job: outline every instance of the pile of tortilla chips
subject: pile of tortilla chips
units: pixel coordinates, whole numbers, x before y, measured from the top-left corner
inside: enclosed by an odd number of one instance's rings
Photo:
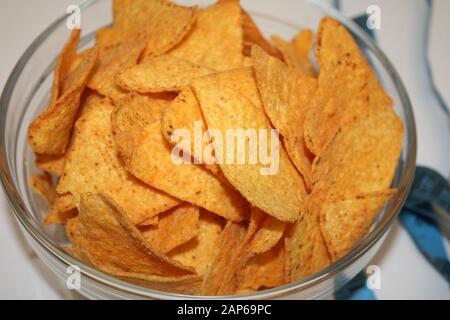
[[[163,0],[114,0],[114,25],[98,31],[94,48],[78,52],[80,30],[74,30],[57,61],[50,105],[29,127],[29,142],[36,155],[36,164],[45,174],[29,178],[31,187],[50,204],[45,224],[64,224],[72,245],[67,251],[81,261],[115,277],[146,287],[169,292],[197,295],[232,295],[272,288],[311,276],[343,257],[367,234],[375,217],[395,192],[390,187],[401,150],[403,125],[393,110],[392,103],[349,32],[332,18],[323,18],[316,35],[310,30],[302,30],[291,42],[276,36],[268,41],[237,0],[223,0],[207,8],[185,7]],[[173,132],[179,128],[194,134],[196,120],[204,130],[213,128],[224,134],[227,129],[277,129],[279,133],[279,168],[276,174],[261,175],[262,164],[176,163],[170,155],[178,141]],[[177,150],[193,159],[203,150],[217,151],[212,140]],[[319,66],[318,71],[312,62],[313,49]]]

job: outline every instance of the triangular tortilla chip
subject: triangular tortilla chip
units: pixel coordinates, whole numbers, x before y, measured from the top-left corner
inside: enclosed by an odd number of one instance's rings
[[[139,133],[147,126],[156,122],[160,123],[163,110],[166,109],[171,102],[172,98],[170,95],[162,94],[140,95],[141,94],[130,93],[115,103],[116,107],[112,114],[111,119],[113,134],[119,156],[123,158],[126,161],[130,156],[127,152],[131,151],[131,146],[127,145],[132,143],[132,136]]]
[[[46,217],[44,221],[44,225],[61,224],[65,224],[71,219],[75,217],[78,213],[78,211],[72,195],[67,193],[63,195],[57,195],[56,199],[52,204]]]
[[[65,155],[61,156],[42,155],[36,154],[36,157],[35,162],[37,167],[42,170],[51,174],[59,177],[62,173],[64,167]]]
[[[392,101],[387,95],[379,83],[376,75],[360,50],[357,44],[349,32],[333,18],[326,18],[320,23],[316,56],[320,66],[319,83],[319,88],[305,121],[305,140],[308,147],[315,155],[319,155],[335,136],[343,124],[354,119],[355,113],[365,108],[377,108],[382,105],[387,106],[392,105]]]
[[[117,76],[117,84],[121,87],[127,90],[142,93],[175,92],[181,91],[184,87],[189,86],[193,78],[203,76],[214,72],[212,69],[195,64],[185,60],[179,59],[169,55],[166,55],[146,61],[145,63],[122,69]]]
[[[177,247],[196,237],[199,232],[199,208],[191,205],[182,205],[182,206],[174,208],[159,215],[159,220],[157,225],[143,228],[140,229],[144,237],[155,251],[166,254]]]
[[[249,13],[242,9],[243,38],[244,40],[244,53],[247,53],[250,57],[251,50],[251,46],[256,44],[265,50],[269,54],[276,57],[281,57],[279,51],[265,38],[260,30]]]
[[[126,163],[127,170],[146,184],[168,193],[177,198],[189,203],[194,204],[233,221],[241,221],[245,219],[247,215],[247,204],[240,194],[229,188],[210,172],[198,165],[174,162],[172,155],[173,148],[164,138],[161,132],[161,127],[160,123],[156,123],[145,128],[140,134],[134,135],[131,144],[133,150],[128,153],[131,157]]]
[[[55,66],[53,82],[51,94],[51,100],[50,104],[54,104],[62,94],[64,82],[67,76],[70,72],[70,68],[73,63],[76,59],[79,42],[81,31],[80,29],[74,29],[71,33],[70,37],[67,43],[66,43],[59,56]]]
[[[205,274],[212,257],[219,249],[217,241],[223,229],[223,220],[218,216],[208,212],[204,209],[200,209],[199,230],[198,236],[190,241],[176,248],[167,254],[172,259],[179,262],[184,265],[193,267],[199,275],[203,276]]]
[[[92,50],[85,57],[80,65],[68,76],[67,81],[70,85],[56,102],[50,105],[48,109],[43,113],[30,125],[28,135],[29,141],[32,148],[35,153],[50,155],[64,155],[70,140],[73,127],[80,104],[81,96],[88,81],[91,73],[97,61],[98,54],[98,50]]]
[[[156,288],[161,289],[167,283],[168,288],[173,289],[173,281],[186,281],[186,276],[194,275],[193,270],[153,251],[139,232],[115,203],[105,195],[90,195],[82,195],[79,215],[71,221],[71,238],[73,242],[72,247],[68,251],[104,272],[133,281],[134,280],[157,281]],[[194,284],[198,282],[198,278],[194,277],[190,279]]]
[[[272,288],[283,285],[285,281],[285,257],[284,242],[282,241],[268,251],[257,255],[248,260],[239,272],[238,284],[239,282],[238,290],[241,291],[247,289],[258,290],[262,288]]]
[[[320,207],[323,202],[322,194],[320,193],[317,195],[309,195],[306,205],[306,211],[299,220],[289,227],[285,241],[286,257],[286,269],[285,273],[287,282],[291,282],[308,277],[328,266],[331,262],[324,240],[319,227],[319,215]]]
[[[163,112],[161,121],[162,131],[163,135],[170,144],[175,145],[179,144],[178,138],[174,134],[175,130],[186,130],[190,133],[191,139],[194,139],[195,127],[196,123],[201,124],[203,129],[201,133],[202,138],[207,128],[205,124],[200,106],[195,95],[190,87],[185,87],[179,94],[175,100],[168,105]],[[205,139],[202,139],[201,143],[194,143],[191,141],[189,148],[183,144],[180,147],[182,151],[200,163],[198,154],[203,158],[203,153],[202,153],[210,142]],[[214,163],[202,163],[205,167],[217,176],[221,178],[222,181],[226,180],[223,176],[218,165]]]
[[[298,170],[302,175],[308,187],[311,185],[311,156],[304,140],[303,128],[304,120],[312,99],[317,88],[317,80],[307,76],[303,76],[295,70],[287,67],[279,60],[270,56],[261,49],[255,46],[252,50],[253,65],[257,82],[265,110],[272,123],[280,132],[284,139],[284,143],[287,152],[290,158]]]
[[[346,196],[361,193],[369,193],[388,189],[392,181],[400,154],[403,136],[403,126],[401,121],[389,105],[371,106],[368,111],[363,110],[358,114],[354,115],[355,119],[343,125],[336,136],[322,152],[313,165],[313,187],[317,190],[329,190],[332,194]]]
[[[61,194],[69,192],[74,196],[75,202],[79,205],[81,194],[92,192],[102,192],[109,195],[127,214],[134,224],[138,224],[181,203],[177,200],[166,194],[145,185],[127,172],[117,155],[112,135],[111,122],[111,113],[115,107],[106,99],[101,102],[99,106],[88,111],[78,120],[75,129],[75,138],[71,149],[67,156],[64,171],[56,190]]]
[[[126,95],[127,91],[119,87],[116,83],[116,75],[122,69],[136,64],[145,46],[144,41],[134,41],[130,42],[121,43],[107,47],[101,48],[99,60],[99,64],[94,71],[93,75],[88,84],[89,88],[96,91],[102,95],[110,98],[115,101],[118,101]]]
[[[113,38],[132,38],[140,36],[146,39],[146,49],[144,53],[144,59],[155,57],[165,53],[179,43],[189,32],[196,21],[197,11],[197,7],[187,7],[181,6],[166,0],[115,0],[113,4],[113,9],[114,15],[113,30],[117,30],[117,35]]]
[[[394,190],[386,190],[388,191],[377,192],[350,197],[338,199],[329,198],[322,206],[320,214],[320,227],[333,262],[347,254],[368,232],[378,212],[385,206],[389,199],[396,191]]]
[[[238,263],[236,257],[239,253],[238,249],[244,241],[246,233],[246,229],[244,225],[239,223],[228,222],[221,234],[218,240],[218,249],[213,256],[203,280],[203,284],[200,293],[203,295],[220,295],[233,294],[235,290],[234,285],[227,282],[227,273],[233,277],[236,269],[235,265]]]
[[[248,163],[239,164],[235,160],[231,165],[222,159],[220,166],[227,180],[254,206],[282,221],[296,221],[301,213],[303,198],[306,193],[302,178],[291,163],[279,141],[277,150],[271,150],[271,141],[267,143],[268,154],[273,156],[272,152],[279,152],[278,170],[271,175],[262,175],[260,169],[266,168],[262,163],[252,164]],[[267,135],[269,141],[271,126],[262,109],[257,107],[247,98],[238,92],[228,83],[229,76],[223,76],[224,73],[193,80],[193,88],[201,106],[208,128],[213,128],[221,131],[224,138],[228,129],[250,129],[259,131],[261,129],[269,131]],[[244,68],[228,72],[233,73],[246,72]],[[215,149],[218,142],[214,142]],[[250,152],[245,152],[248,157]]]
[[[51,174],[45,173],[41,175],[36,175],[30,176],[28,181],[29,185],[33,191],[43,198],[50,206],[57,198],[57,194],[50,175]]]
[[[243,37],[241,9],[238,2],[232,1],[231,2],[219,3],[205,9],[200,10],[198,16],[196,23],[188,36],[172,50],[169,54],[196,64],[220,71],[244,66],[243,65]]]
[[[312,30],[308,29],[303,29],[305,30],[301,30],[293,39],[292,42],[291,42],[297,51],[298,54],[304,57],[308,57],[308,56],[311,51],[313,46],[313,42],[314,34]]]
[[[300,72],[301,74],[311,76],[315,76],[315,71],[311,61],[307,55],[301,55],[294,45],[277,36],[272,36],[272,41],[280,52],[284,60],[288,66],[294,68]]]

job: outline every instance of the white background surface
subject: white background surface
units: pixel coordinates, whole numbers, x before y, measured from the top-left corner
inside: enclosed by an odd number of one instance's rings
[[[382,28],[377,35],[382,47],[399,72],[408,90],[413,103],[418,127],[419,147],[418,162],[438,170],[445,176],[450,176],[450,143],[449,122],[431,96],[421,53],[422,45],[418,39],[422,28],[422,20],[425,0],[345,0],[342,8],[347,15],[364,12],[369,4],[378,4],[382,11]],[[38,259],[27,244],[14,220],[2,191],[0,191],[0,299],[50,299],[81,298],[75,293],[67,290]],[[450,299],[450,291],[449,286],[420,255],[404,230],[396,222],[385,244],[373,262],[381,267],[382,275],[382,289],[374,292],[378,298],[391,299]],[[2,88],[15,63],[31,42],[55,19],[65,13],[67,6],[78,2],[75,0],[0,0],[0,88]],[[430,54],[437,83],[444,97],[450,102],[450,21],[447,16],[450,11],[450,0],[437,0],[435,4]],[[275,10],[284,10],[276,5],[276,0],[265,0],[265,5],[272,5]],[[258,7],[257,0],[243,1],[251,7]]]

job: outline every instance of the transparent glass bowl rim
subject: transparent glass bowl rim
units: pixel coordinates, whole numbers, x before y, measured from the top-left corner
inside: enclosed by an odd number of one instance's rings
[[[393,81],[403,106],[405,117],[407,141],[408,143],[404,171],[399,180],[399,191],[395,196],[397,201],[392,201],[396,204],[390,210],[388,218],[381,223],[376,225],[372,232],[367,236],[345,256],[325,269],[305,279],[274,288],[249,294],[212,297],[202,297],[170,293],[149,289],[131,284],[103,273],[84,264],[80,266],[82,275],[93,280],[117,290],[122,290],[129,294],[157,299],[263,299],[280,297],[296,293],[317,285],[326,280],[340,273],[355,262],[368,251],[388,230],[402,208],[411,187],[414,175],[416,160],[416,130],[414,116],[409,97],[401,79],[392,64],[373,40],[358,25],[344,17],[341,13],[333,8],[321,3],[320,0],[308,0],[313,4],[318,6],[328,15],[333,17],[344,25],[365,44],[381,63]],[[5,122],[11,96],[22,71],[33,54],[45,39],[51,36],[54,30],[67,20],[68,15],[64,15],[58,19],[39,35],[27,49],[16,64],[6,83],[0,99],[0,151],[0,179],[11,208],[16,218],[27,233],[52,255],[56,259],[65,265],[81,265],[78,261],[56,246],[40,228],[37,222],[26,216],[24,206],[21,198],[14,187],[12,175],[6,158],[5,141]],[[94,4],[100,0],[86,0],[80,6],[81,10]]]

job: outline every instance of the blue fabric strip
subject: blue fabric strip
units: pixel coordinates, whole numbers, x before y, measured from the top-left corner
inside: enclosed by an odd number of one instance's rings
[[[400,220],[403,226],[409,234],[419,250],[422,254],[446,280],[450,284],[450,264],[444,244],[443,236],[439,227],[440,222],[448,224],[448,217],[450,217],[450,187],[448,182],[438,173],[431,169],[418,166],[411,192],[405,205],[400,215]],[[447,216],[441,218],[434,210],[433,205],[441,208]]]

